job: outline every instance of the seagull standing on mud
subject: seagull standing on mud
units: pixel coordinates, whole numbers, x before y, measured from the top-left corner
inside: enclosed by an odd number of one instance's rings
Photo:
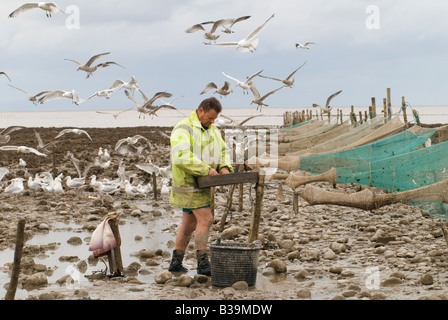
[[[329,106],[331,100],[342,92],[342,90],[339,91],[329,96],[326,102],[325,107],[321,107],[320,105],[314,104],[313,103],[313,107],[315,107],[319,108],[325,113],[330,114],[331,110],[330,104]]]
[[[259,43],[259,39],[255,39],[255,38],[258,34],[265,26],[274,16],[274,14],[261,25],[255,29],[245,38],[237,42],[233,42],[211,43],[203,43],[207,45],[224,46],[231,46],[236,47],[236,51],[237,50],[242,47],[242,52],[254,52]]]

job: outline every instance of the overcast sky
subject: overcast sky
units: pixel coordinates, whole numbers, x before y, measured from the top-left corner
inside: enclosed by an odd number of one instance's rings
[[[378,106],[386,95],[386,88],[391,88],[393,105],[401,104],[401,95],[413,106],[428,105],[448,105],[448,55],[446,51],[448,40],[448,1],[388,0],[371,1],[349,0],[225,0],[96,0],[60,0],[55,2],[66,14],[58,13],[47,19],[43,10],[36,9],[24,12],[15,18],[7,18],[11,12],[27,1],[1,0],[0,5],[0,71],[6,72],[12,81],[0,75],[0,111],[128,109],[136,105],[125,96],[123,89],[115,92],[110,99],[95,97],[77,106],[67,99],[50,101],[37,106],[33,105],[23,93],[8,86],[10,84],[34,94],[44,90],[76,90],[83,99],[97,91],[109,88],[115,79],[130,80],[131,74],[136,77],[143,92],[150,98],[158,91],[168,91],[175,97],[184,96],[175,102],[175,106],[194,108],[205,98],[214,95],[212,91],[203,95],[199,94],[208,82],[214,82],[220,86],[227,80],[233,85],[233,94],[221,99],[224,108],[251,107],[252,94],[243,94],[243,90],[221,73],[224,72],[242,80],[261,69],[266,76],[285,78],[294,70],[306,62],[302,69],[295,74],[295,87],[285,88],[264,100],[270,107],[310,107],[314,103],[323,105],[329,95],[339,90],[344,91],[332,101],[332,107],[349,106],[369,106],[371,97],[376,97]],[[200,22],[251,15],[248,20],[235,24],[233,34],[229,35],[218,31],[221,37],[217,41],[238,41],[267,20],[272,14],[276,15],[258,35],[260,42],[255,53],[245,53],[230,47],[205,46],[202,32],[187,34],[185,29]],[[113,61],[123,65],[99,69],[88,80],[84,71],[77,71],[77,64],[64,59],[73,59],[85,63],[92,56],[104,52],[112,52],[95,63]],[[254,82],[262,95],[279,87],[279,82],[257,77]],[[317,43],[309,50],[297,49],[294,43],[310,41]],[[134,97],[143,101],[138,92]]]

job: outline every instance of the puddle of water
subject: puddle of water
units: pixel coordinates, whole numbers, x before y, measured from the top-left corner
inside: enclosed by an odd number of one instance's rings
[[[80,261],[74,262],[59,261],[60,256],[76,256],[81,260],[85,260],[88,265],[87,271],[81,275],[80,282],[80,286],[92,286],[91,282],[83,276],[88,275],[105,269],[105,264],[100,261],[94,266],[88,264],[88,257],[93,253],[88,250],[90,236],[93,233],[82,229],[82,226],[71,223],[68,224],[60,222],[52,224],[53,228],[48,234],[36,235],[25,243],[25,246],[30,245],[40,245],[54,243],[58,244],[55,250],[48,250],[43,254],[32,256],[36,264],[44,264],[49,269],[54,270],[53,274],[47,277],[50,286],[60,286],[54,282],[68,274],[72,275],[75,266]],[[167,231],[161,231],[171,225],[162,218],[147,223],[143,223],[136,219],[121,219],[126,223],[118,225],[121,238],[121,252],[124,269],[134,261],[142,264],[142,268],[147,267],[133,254],[143,249],[155,249],[169,250],[166,245],[169,240],[174,240],[176,236]],[[6,262],[12,262],[14,258],[14,249],[7,249],[0,252],[0,269]],[[4,285],[10,281],[10,277],[7,272],[0,272],[0,299],[4,299],[6,292]],[[28,295],[33,293],[18,287],[15,295],[16,299],[26,299]],[[84,242],[80,245],[71,245],[66,241],[73,236],[81,238]],[[153,281],[154,273],[147,275],[137,275],[141,281],[148,282]],[[140,236],[142,240],[136,240],[135,236]],[[107,264],[107,257],[104,258]],[[101,221],[97,221],[99,226]]]

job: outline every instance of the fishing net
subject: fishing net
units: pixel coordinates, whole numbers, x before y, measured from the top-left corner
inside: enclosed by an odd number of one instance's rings
[[[436,129],[430,129],[415,133],[410,130],[406,130],[391,136],[362,146],[355,148],[332,153],[309,156],[304,156],[300,157],[300,165],[297,169],[316,174],[325,172],[334,167],[346,167],[388,158],[415,150],[431,137]]]
[[[367,143],[372,142],[404,130],[405,126],[398,117],[396,117],[384,124],[384,117],[376,117],[355,127],[352,126],[349,131],[334,138],[329,140],[322,140],[321,143],[309,146],[304,144],[305,149],[297,145],[295,146],[296,150],[292,146],[286,154],[291,155],[313,155],[343,150],[353,148],[354,144]]]

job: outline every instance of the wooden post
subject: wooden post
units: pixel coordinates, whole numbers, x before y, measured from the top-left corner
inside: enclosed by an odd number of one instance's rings
[[[259,174],[258,183],[257,181],[256,188],[256,194],[254,211],[253,211],[250,224],[250,230],[248,240],[248,242],[252,242],[256,240],[257,240],[261,217],[261,213],[263,197],[264,193],[264,187],[265,175],[261,174]]]
[[[359,111],[359,122],[362,124],[363,123],[362,118],[362,111]]]
[[[244,197],[243,188],[243,183],[239,183],[239,199],[238,212],[242,212],[243,210],[243,195]],[[238,172],[240,172],[244,171],[244,164],[239,164],[237,168],[238,168]]]
[[[55,178],[57,173],[56,171],[55,160],[56,159],[55,152],[55,143],[53,143],[52,146],[52,173]]]
[[[5,300],[14,300],[15,295],[20,271],[20,266],[23,250],[24,241],[25,219],[20,219],[17,226],[17,230],[16,245],[14,255],[14,259],[11,280],[9,284],[7,292],[5,296]]]
[[[385,124],[387,121],[387,103],[386,98],[383,98],[383,106],[384,120]]]
[[[420,126],[421,126],[421,124],[420,120],[418,116],[418,114],[416,110],[412,110],[414,116],[417,122],[417,125]]]
[[[391,105],[391,89],[389,88],[387,88],[387,102],[388,114],[388,118],[390,119],[392,114]]]
[[[236,184],[232,184],[229,188],[226,206],[222,217],[221,220],[219,231],[221,234],[224,229],[226,219],[231,207],[233,198],[233,194]]]
[[[376,116],[376,104],[375,97],[372,97],[371,99],[372,105],[371,118],[377,117]]]
[[[294,190],[293,197],[293,210],[294,214],[296,214],[297,215],[299,210],[298,203],[298,197],[299,199],[298,192],[297,194]]]
[[[215,186],[211,187],[211,195],[212,199],[211,210],[212,216],[214,216],[215,202],[214,203],[215,195],[215,187],[213,187]]]
[[[405,98],[406,97],[402,96],[402,109],[401,107],[403,114],[403,119],[405,124],[407,124],[408,123],[407,118],[406,109]]]
[[[153,189],[154,199],[158,200],[157,199],[157,182],[156,175],[157,174],[153,173],[152,174]]]
[[[368,119],[368,113],[366,109],[365,111],[365,117],[364,118],[366,122]]]
[[[107,254],[109,262],[109,265],[112,276],[123,276],[123,266],[121,252],[120,248],[121,244],[121,240],[118,227],[118,221],[115,219],[109,219],[108,222],[114,235],[117,245],[114,249],[110,250]]]
[[[351,124],[354,125],[352,124],[356,123],[356,119],[354,115],[354,107],[352,104],[351,108],[350,115]]]

